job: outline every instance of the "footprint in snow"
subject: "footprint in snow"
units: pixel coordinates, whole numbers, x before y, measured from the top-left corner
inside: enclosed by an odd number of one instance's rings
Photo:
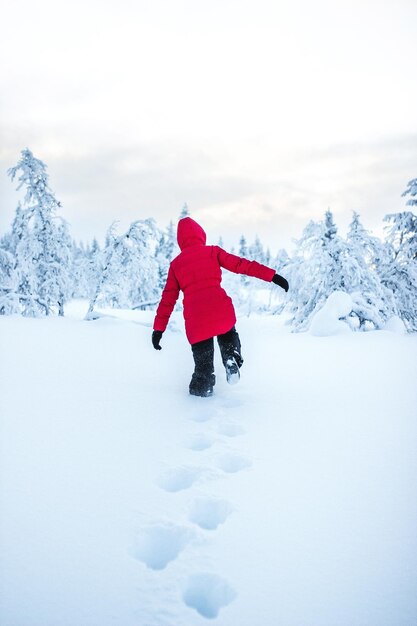
[[[189,439],[186,445],[190,449],[194,451],[202,451],[207,449],[211,447],[214,442],[214,438],[204,433],[196,433]]]
[[[217,462],[217,466],[225,472],[228,473],[236,473],[246,468],[250,468],[252,464],[251,460],[243,456],[233,453],[226,453],[218,457]]]
[[[189,607],[194,609],[202,616],[209,619],[213,619],[217,617],[221,608],[227,606],[235,599],[237,595],[234,589],[223,579],[218,575],[207,573],[201,573],[190,576],[183,593],[183,601]]]
[[[192,415],[191,419],[195,422],[201,423],[209,421],[212,417],[213,416],[213,412],[209,410],[201,409],[203,410],[197,411]]]
[[[194,499],[189,516],[189,520],[197,525],[201,528],[207,530],[215,530],[221,524],[225,522],[227,518],[233,510],[229,502],[219,499],[207,497],[202,497]]]
[[[190,488],[199,478],[201,474],[201,469],[194,467],[180,467],[171,470],[167,470],[159,476],[157,483],[161,489],[173,493]]]
[[[149,568],[155,570],[161,570],[165,568],[168,563],[176,559],[181,551],[186,547],[193,537],[192,533],[189,529],[171,524],[159,524],[142,529],[142,530],[136,537],[131,551],[134,558],[142,562]]]

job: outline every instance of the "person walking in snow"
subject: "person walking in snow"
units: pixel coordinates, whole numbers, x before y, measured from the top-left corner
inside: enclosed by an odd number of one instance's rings
[[[238,382],[240,375],[239,370],[243,363],[240,339],[235,327],[236,317],[232,300],[221,286],[222,268],[238,274],[243,274],[277,284],[287,292],[289,286],[287,280],[265,265],[229,253],[218,246],[206,246],[206,234],[202,227],[190,217],[185,217],[179,220],[177,230],[177,239],[181,252],[170,264],[166,283],[157,309],[153,327],[152,340],[153,347],[157,350],[161,349],[160,342],[181,290],[185,296],[183,301],[186,336],[191,345],[195,366],[189,387],[189,394],[204,397],[211,396],[215,385],[214,362],[214,342],[212,338],[217,337],[223,364],[225,368],[227,381],[232,384]]]

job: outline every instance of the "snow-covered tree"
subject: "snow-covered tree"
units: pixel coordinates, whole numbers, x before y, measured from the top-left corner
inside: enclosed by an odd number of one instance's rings
[[[267,248],[264,254],[264,264],[268,266],[271,266],[272,262],[272,257],[271,252],[269,248]]]
[[[245,258],[249,258],[249,251],[246,238],[242,234],[239,241],[238,256]],[[248,288],[249,284],[249,277],[248,277],[244,275],[240,275],[239,280],[241,285],[244,289]]]
[[[171,221],[166,229],[161,232],[157,246],[155,255],[158,263],[159,287],[162,290],[165,284],[170,263],[179,250],[176,238],[175,228],[173,222]]]
[[[8,249],[15,255],[19,243],[23,237],[27,234],[28,226],[28,221],[24,211],[23,210],[20,202],[19,202],[16,209],[10,233],[7,234],[6,238]]]
[[[12,237],[10,232],[8,232],[3,235],[0,239],[0,249],[5,250],[11,252],[13,246],[12,241]]]
[[[0,315],[6,315],[16,313],[20,313],[19,300],[17,293],[16,285],[17,275],[15,269],[15,255],[14,244],[11,233],[7,233],[0,238]]]
[[[15,270],[15,258],[5,246],[0,245],[0,315],[9,315],[17,313],[20,313],[20,308],[19,297],[17,291],[17,274]]]
[[[352,328],[366,329],[371,328],[381,328],[396,311],[395,303],[391,293],[381,282],[375,267],[383,254],[381,242],[366,231],[361,224],[358,213],[354,213],[346,240],[338,235],[337,228],[331,212],[327,211],[323,222],[318,223],[312,222],[307,226],[298,244],[297,252],[286,268],[287,276],[291,286],[289,294],[290,302],[287,308],[292,314],[292,323],[294,330],[303,330],[307,329],[314,314],[324,305],[331,293],[338,291],[349,293],[352,301],[352,309],[347,318]]]
[[[399,315],[410,331],[417,331],[417,216],[409,211],[387,215],[384,219],[388,224],[386,242],[386,255],[380,265],[379,270],[382,283],[393,292],[396,306]]]
[[[239,244],[239,250],[238,252],[239,256],[246,258],[248,257],[248,248],[246,239],[243,235],[240,237]]]
[[[357,255],[366,260],[367,264],[374,266],[378,261],[379,257],[381,254],[382,243],[379,238],[374,236],[368,231],[363,226],[360,219],[360,215],[354,210],[347,235],[347,241],[351,251],[355,251]]]
[[[38,248],[38,242],[34,235],[33,231],[30,227],[30,216],[27,211],[23,209],[19,203],[16,210],[9,239],[9,249],[14,258],[13,277],[14,292],[9,292],[9,297],[13,298],[14,302],[19,301],[19,312],[25,316],[36,317],[45,313],[44,304],[40,301],[38,291],[38,286],[34,264],[34,250]]]
[[[155,224],[152,219],[134,221],[123,235],[118,236],[114,223],[110,228],[107,234],[105,247],[101,253],[101,257],[96,279],[96,285],[92,296],[87,314],[88,319],[94,318],[94,309],[97,304],[119,307],[137,308],[137,307],[156,302],[158,294],[158,264],[155,255],[155,250],[157,243],[157,234]]]
[[[88,268],[89,260],[88,255],[89,247],[86,248],[83,242],[78,243],[75,241],[72,242],[72,287],[71,298],[88,298],[89,291],[88,290]]]
[[[290,261],[290,258],[287,251],[284,249],[279,249],[275,257],[275,259],[271,259],[272,263],[272,267],[275,267],[278,273],[285,273],[285,269],[288,265]]]
[[[101,265],[101,256],[100,245],[95,237],[90,245],[88,242],[86,245],[82,242],[78,244],[73,241],[73,290],[72,297],[77,298],[85,298],[90,301],[95,293],[98,281],[98,276]]]
[[[36,316],[45,314],[45,304],[40,298],[36,270],[36,261],[37,257],[35,253],[39,248],[39,240],[35,235],[31,226],[30,214],[18,204],[10,232],[2,238],[0,246],[0,314],[20,313],[26,316]],[[68,265],[71,261],[71,254],[61,261]]]
[[[346,261],[348,267],[346,287],[346,291],[352,296],[353,304],[351,316],[358,319],[360,329],[366,328],[366,324],[370,323],[376,329],[382,328],[386,322],[396,311],[392,292],[383,285],[376,271],[376,264],[380,262],[382,254],[382,244],[378,238],[372,236],[362,225],[358,213],[354,211],[352,220],[347,235],[348,253]]]
[[[231,293],[234,300],[241,313],[248,316],[253,312],[259,312],[267,310],[270,305],[270,292],[274,290],[264,283],[259,281],[255,278],[244,275],[237,277],[229,277],[227,273],[225,275],[227,291]],[[270,265],[271,258],[265,252],[264,248],[258,236],[257,236],[252,244],[248,245],[246,237],[242,235],[239,241],[238,256],[264,264]]]
[[[287,308],[292,315],[292,323],[294,330],[300,331],[308,328],[312,316],[318,308],[322,306],[332,292],[337,290],[346,291],[346,244],[337,233],[337,228],[330,210],[325,213],[325,220],[319,223],[311,221],[304,230],[301,238],[298,242],[297,251],[287,268],[287,277],[291,286],[289,304]]]
[[[185,217],[189,217],[190,215],[188,204],[185,202],[182,208],[179,219],[181,219]]]
[[[54,254],[54,262],[56,263],[55,274],[55,281],[50,285],[54,287],[59,308],[58,312],[62,317],[64,314],[64,304],[70,300],[72,296],[74,287],[73,262],[73,242],[70,236],[67,223],[58,217],[57,224],[57,237],[56,246]],[[50,293],[53,293],[52,288]]]
[[[411,196],[408,200],[406,204],[409,206],[417,206],[417,177],[416,179],[412,179],[408,184],[406,190],[403,192],[402,197],[409,195]]]
[[[254,260],[260,263],[265,264],[265,254],[264,249],[258,236],[257,235],[254,242],[249,248],[248,255],[251,260]]]
[[[131,232],[130,236],[133,241],[131,261],[132,269],[130,274],[132,282],[131,300],[133,308],[141,308],[155,304],[159,299],[160,295],[159,282],[159,268],[155,253],[156,248],[158,241],[158,232],[154,219],[146,219],[137,221]]]
[[[49,186],[49,180],[45,164],[40,160],[35,158],[29,148],[21,152],[21,158],[17,165],[8,171],[12,181],[18,176],[18,190],[25,186],[24,207],[20,209],[14,229],[13,236],[16,240],[16,265],[18,272],[22,274],[20,281],[21,299],[24,307],[22,312],[27,315],[49,314],[55,312],[64,315],[64,305],[68,297],[69,275],[68,261],[70,255],[68,230],[66,225],[57,215],[57,210],[60,206]]]

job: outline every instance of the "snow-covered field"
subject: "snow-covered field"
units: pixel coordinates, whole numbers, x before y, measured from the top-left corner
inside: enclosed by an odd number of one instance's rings
[[[388,332],[350,333],[326,337],[290,333],[279,318],[251,316],[238,321],[245,361],[239,386],[227,386],[216,354],[217,383],[214,398],[200,399],[187,395],[192,359],[179,313],[162,339],[163,351],[154,351],[150,341],[152,312],[112,312],[113,316],[85,323],[79,304],[72,305],[66,318],[31,319],[0,317],[1,381],[1,505],[0,624],[6,626],[200,626],[212,621],[220,626],[414,626],[417,622],[417,337]]]

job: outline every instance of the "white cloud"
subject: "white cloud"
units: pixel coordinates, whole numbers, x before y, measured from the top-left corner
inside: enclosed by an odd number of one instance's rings
[[[252,227],[267,238],[274,232],[295,237],[308,218],[318,218],[329,205],[345,222],[351,207],[360,209],[375,223],[394,202],[408,179],[415,176],[415,115],[417,95],[413,78],[417,44],[415,36],[417,5],[407,0],[382,4],[371,0],[309,1],[166,0],[74,1],[8,2],[0,45],[3,61],[0,73],[3,89],[1,120],[4,137],[0,159],[3,171],[18,160],[20,150],[27,145],[50,166],[51,182],[67,213],[77,236],[92,237],[120,216],[126,220],[142,211],[164,221],[175,218],[185,200],[200,214],[214,234],[221,228],[230,233]],[[3,227],[10,222],[16,198],[9,180],[0,179],[5,210],[0,220]]]

